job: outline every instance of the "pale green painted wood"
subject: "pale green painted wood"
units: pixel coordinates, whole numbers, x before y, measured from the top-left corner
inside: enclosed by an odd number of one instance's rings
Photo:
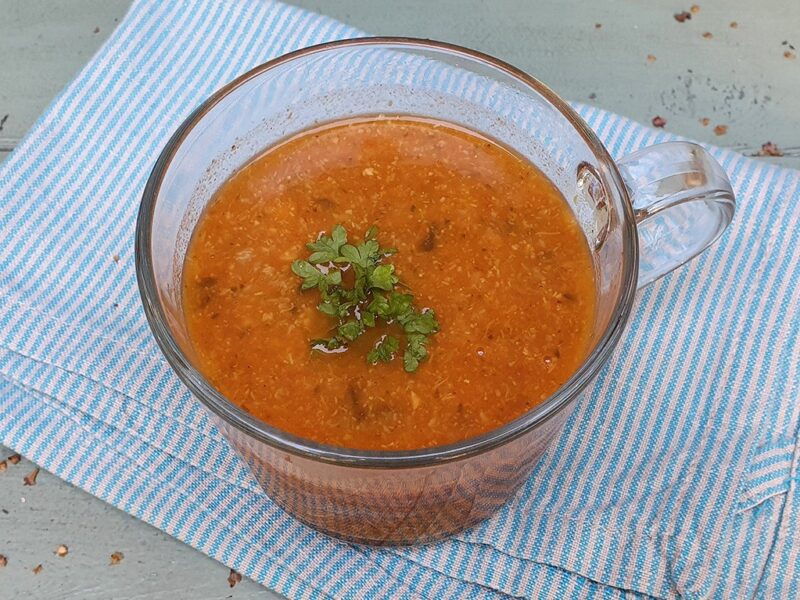
[[[800,59],[784,59],[785,41],[800,48],[800,2],[789,0],[754,2],[747,0],[696,1],[702,8],[690,21],[679,25],[671,15],[685,6],[670,0],[604,0],[569,0],[542,2],[527,0],[369,0],[294,0],[295,4],[337,17],[371,33],[435,38],[477,48],[511,62],[543,80],[566,98],[596,104],[647,123],[655,114],[666,118],[669,131],[754,154],[766,140],[776,142],[788,155],[771,161],[800,168]],[[34,488],[24,487],[21,479],[33,466],[23,463],[0,474],[0,553],[9,556],[9,566],[0,570],[0,598],[72,598],[76,599],[277,598],[273,594],[246,580],[231,590],[226,583],[228,569],[166,535],[43,472]],[[0,161],[7,154],[50,101],[92,55],[127,9],[126,0],[0,0],[0,118],[9,115],[0,133]],[[117,549],[125,553],[125,561],[116,567],[108,567],[108,555]],[[67,558],[57,558],[52,553],[61,542],[71,547]],[[726,136],[715,136],[712,130],[717,123],[729,126]],[[30,570],[41,562],[45,569],[37,576]],[[698,119],[709,117],[712,125],[703,128]],[[0,446],[0,460],[10,453]]]
[[[800,1],[796,0],[684,0],[601,0],[406,0],[402,2],[343,0],[291,0],[295,4],[330,15],[376,35],[402,35],[438,39],[471,47],[501,58],[540,79],[567,99],[591,103],[647,123],[658,114],[667,120],[666,130],[706,142],[730,147],[754,155],[765,141],[774,141],[791,156],[771,161],[800,169]],[[678,23],[672,15],[697,3],[701,10],[685,23]],[[784,40],[798,48],[796,60],[783,58]],[[712,131],[716,124],[728,125],[728,134],[717,137]],[[704,128],[698,120],[708,116],[712,123]],[[656,57],[655,63],[646,61],[649,53]],[[735,30],[728,26],[732,21],[739,23]],[[702,36],[706,31],[714,36],[709,40]]]
[[[229,569],[156,529],[65,483],[49,473],[41,472],[34,487],[24,486],[23,479],[35,466],[25,459],[17,465],[10,465],[0,476],[0,553],[8,557],[8,565],[0,569],[0,599],[71,600],[125,600],[130,599],[165,600],[187,599],[207,600],[229,598],[237,600],[271,600],[279,597],[247,578],[231,589],[227,582]],[[124,554],[124,559],[116,566],[110,566],[110,555],[118,550]],[[66,557],[58,557],[53,553],[61,543],[70,549]],[[0,445],[0,461],[11,453]],[[32,571],[39,563],[44,567],[38,575]]]

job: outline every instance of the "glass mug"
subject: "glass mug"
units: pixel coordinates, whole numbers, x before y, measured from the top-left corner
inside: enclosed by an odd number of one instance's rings
[[[643,149],[615,163],[597,137],[569,105],[537,80],[500,60],[449,44],[401,38],[371,38],[334,42],[294,52],[251,70],[214,94],[181,125],[158,158],[143,194],[136,231],[137,276],[144,308],[158,344],[176,373],[208,410],[228,441],[240,453],[267,494],[300,521],[331,535],[362,543],[393,544],[431,541],[459,531],[487,518],[513,495],[562,426],[577,399],[609,357],[620,338],[638,289],[687,261],[711,244],[731,221],[736,203],[728,179],[717,162],[698,145],[682,142],[666,143]],[[583,229],[592,252],[598,296],[591,350],[580,368],[547,400],[500,428],[459,443],[411,451],[362,451],[323,445],[278,430],[239,409],[213,388],[196,368],[182,308],[181,275],[188,242],[199,217],[221,183],[269,146],[319,123],[360,115],[416,115],[452,122],[495,139],[531,160],[553,181],[570,204]]]

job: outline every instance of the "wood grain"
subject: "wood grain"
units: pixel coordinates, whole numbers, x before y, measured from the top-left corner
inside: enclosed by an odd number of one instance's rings
[[[0,475],[0,553],[8,558],[7,566],[0,568],[0,599],[26,598],[62,600],[89,600],[122,599],[173,600],[181,598],[208,599],[270,600],[279,597],[248,579],[244,579],[231,589],[228,583],[229,569],[154,528],[65,483],[49,473],[41,470],[34,486],[24,486],[23,479],[35,466],[23,459],[16,465],[9,464]],[[118,564],[111,566],[111,554],[119,551],[125,556]],[[62,558],[55,554],[61,544],[68,546],[68,554]],[[0,462],[12,452],[0,446]],[[40,563],[43,569],[37,575],[31,570]]]
[[[666,119],[666,130],[705,142],[733,148],[755,156],[763,143],[771,141],[787,151],[785,157],[766,159],[773,163],[800,168],[800,111],[796,110],[800,91],[800,58],[783,58],[790,45],[800,50],[800,2],[793,0],[748,1],[744,0],[720,0],[679,3],[674,0],[650,0],[641,3],[628,0],[571,0],[532,2],[525,0],[404,0],[402,7],[387,0],[292,0],[293,4],[334,16],[373,34],[404,35],[443,40],[478,49],[508,61],[546,83],[566,99],[594,104],[649,124],[655,115]],[[701,10],[681,24],[672,16],[693,4],[698,4]],[[727,134],[718,137],[713,131],[717,124],[728,125]],[[710,119],[707,127],[700,123],[703,118]],[[710,39],[703,37],[704,32],[713,33]]]

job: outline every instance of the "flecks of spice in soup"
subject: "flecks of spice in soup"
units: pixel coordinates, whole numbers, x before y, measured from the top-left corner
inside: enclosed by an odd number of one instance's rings
[[[271,148],[224,183],[198,223],[189,247],[184,270],[184,301],[190,336],[203,374],[231,401],[273,426],[310,440],[357,449],[412,449],[452,443],[500,427],[542,402],[572,375],[586,355],[594,315],[595,289],[590,253],[585,238],[568,205],[552,183],[528,161],[487,138],[445,123],[403,117],[362,119],[331,124],[306,132]],[[290,269],[293,260],[308,255],[305,244],[340,222],[360,240],[369,226],[378,225],[380,244],[399,249],[391,261],[419,307],[434,308],[442,329],[429,344],[430,355],[413,374],[405,372],[401,360],[369,366],[364,357],[384,330],[371,330],[342,354],[326,355],[310,351],[309,340],[329,335],[331,320],[316,309],[320,294],[300,291],[300,282]]]

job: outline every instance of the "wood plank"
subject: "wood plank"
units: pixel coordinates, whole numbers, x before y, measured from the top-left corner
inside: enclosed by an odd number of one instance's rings
[[[0,572],[0,597],[5,599],[22,598],[45,598],[67,600],[97,600],[135,598],[151,600],[200,599],[274,600],[279,597],[245,577],[233,590],[228,584],[229,569],[156,529],[58,479],[45,471],[41,471],[32,487],[24,485],[23,478],[36,467],[24,458],[18,465],[9,464],[0,477],[0,553],[7,557],[8,563]],[[125,558],[116,566],[110,566],[110,554],[121,551]],[[53,553],[61,543],[68,547],[68,555],[60,558]],[[0,461],[12,453],[0,444]],[[38,563],[44,567],[38,576],[31,571]]]
[[[800,147],[800,111],[796,110],[800,91],[800,1],[777,0],[767,5],[747,0],[699,1],[700,12],[684,23],[678,23],[672,15],[690,6],[673,0],[650,0],[646,2],[571,0],[532,3],[519,0],[405,0],[402,10],[387,0],[292,0],[293,4],[334,16],[373,34],[411,36],[445,40],[481,50],[505,60],[539,78],[567,99],[594,104],[648,124],[657,114],[667,120],[666,130],[708,143],[756,151],[768,140],[786,149]],[[793,151],[775,162],[800,169],[800,158]],[[715,125],[728,125],[727,134],[720,136],[713,134]],[[792,43],[799,58],[783,58]],[[710,118],[710,125],[702,126],[702,118]],[[648,54],[657,57],[652,63],[647,60]]]

